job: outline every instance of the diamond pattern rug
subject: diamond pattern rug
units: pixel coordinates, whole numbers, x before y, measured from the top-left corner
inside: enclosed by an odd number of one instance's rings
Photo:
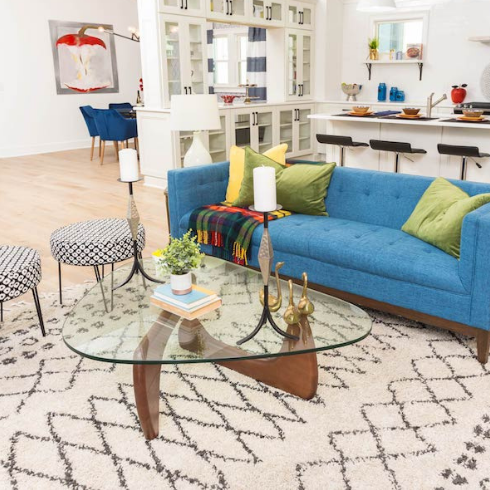
[[[343,490],[398,489],[490,489],[490,370],[476,362],[475,343],[464,337],[373,311],[373,333],[361,343],[319,355],[320,384],[317,396],[312,401],[304,401],[212,364],[164,367],[162,377],[160,438],[147,443],[138,424],[132,389],[131,366],[106,364],[80,358],[65,346],[60,335],[64,317],[83,292],[84,287],[65,290],[66,304],[60,307],[54,294],[41,298],[48,336],[41,338],[33,305],[27,302],[6,303],[5,322],[0,328],[0,489],[133,489],[154,488],[184,490],[197,489]]]

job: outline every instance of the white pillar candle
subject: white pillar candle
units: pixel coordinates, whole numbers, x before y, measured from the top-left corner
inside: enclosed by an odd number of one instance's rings
[[[256,211],[265,212],[275,211],[277,207],[276,190],[275,168],[262,166],[254,169],[253,172],[254,196],[254,206]]]
[[[135,149],[131,149],[123,149],[119,151],[120,175],[120,180],[123,182],[136,182],[139,178],[139,172],[137,155],[137,151]]]

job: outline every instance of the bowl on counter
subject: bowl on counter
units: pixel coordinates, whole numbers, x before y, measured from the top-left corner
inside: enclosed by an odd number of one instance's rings
[[[468,118],[480,118],[482,117],[484,112],[483,110],[469,108],[467,109],[463,109],[463,115]]]
[[[403,108],[403,113],[406,115],[414,116],[419,114],[420,110],[419,108]]]
[[[362,85],[355,84],[350,84],[342,83],[341,86],[342,90],[347,96],[347,101],[356,101],[356,97],[360,92],[362,88]]]
[[[369,106],[353,106],[352,109],[353,112],[361,114],[364,114],[368,112],[370,108]]]

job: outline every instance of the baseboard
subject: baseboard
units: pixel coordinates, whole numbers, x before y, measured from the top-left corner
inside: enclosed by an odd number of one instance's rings
[[[164,190],[167,188],[168,182],[167,184],[167,179],[164,178],[154,177],[146,175],[144,178],[144,185],[148,187],[158,188],[159,189]]]
[[[81,140],[76,140],[64,142],[56,142],[24,147],[10,148],[0,148],[0,158],[8,158],[24,156],[37,154],[50,153],[62,151],[79,149],[90,148],[91,144],[91,139],[83,139]],[[98,147],[98,138],[96,143]]]

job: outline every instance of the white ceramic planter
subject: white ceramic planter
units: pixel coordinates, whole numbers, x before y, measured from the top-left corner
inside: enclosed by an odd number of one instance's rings
[[[184,295],[190,293],[192,290],[192,276],[191,271],[187,273],[182,275],[177,275],[171,274],[170,279],[171,277],[171,288],[173,293],[177,295]]]

